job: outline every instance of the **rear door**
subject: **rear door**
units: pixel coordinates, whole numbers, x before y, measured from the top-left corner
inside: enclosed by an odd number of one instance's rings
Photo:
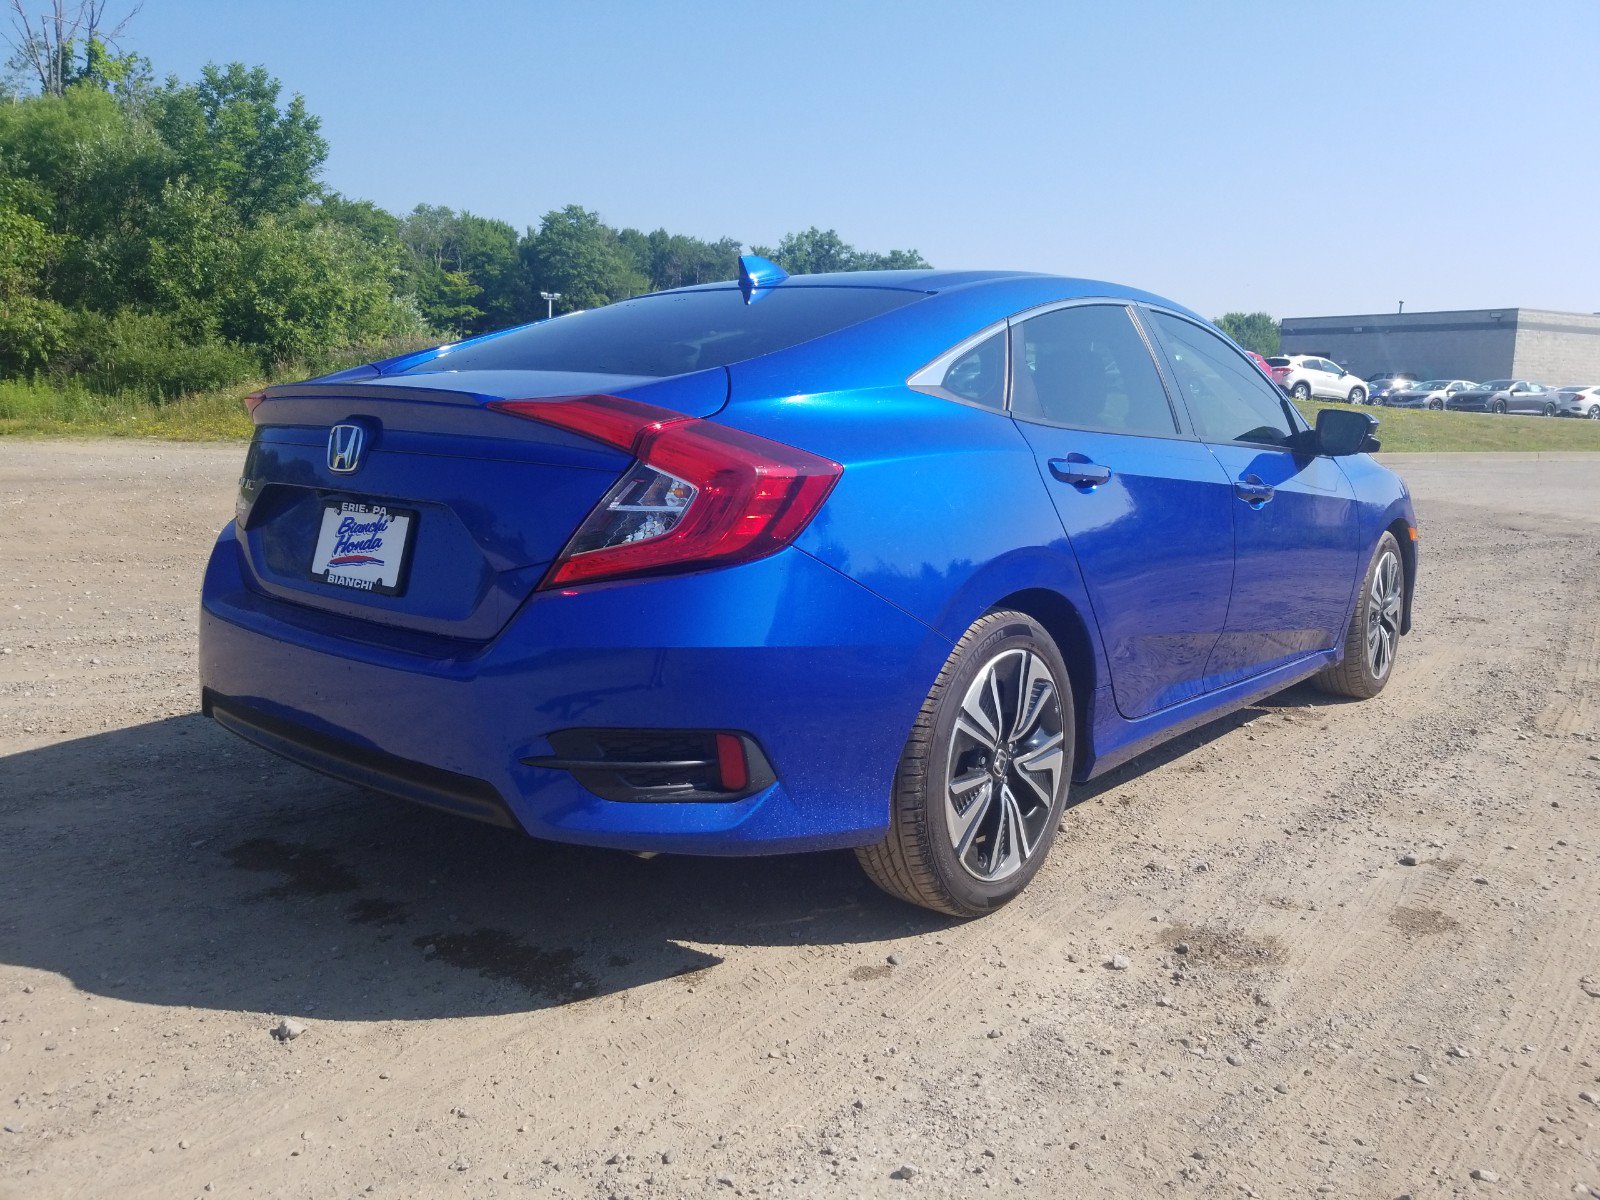
[[[1195,430],[1229,478],[1236,555],[1232,596],[1224,629],[1206,671],[1219,686],[1249,678],[1335,644],[1343,636],[1358,571],[1359,527],[1353,488],[1334,459],[1294,452],[1286,444],[1302,425],[1291,406],[1260,380],[1234,347],[1194,321],[1158,310],[1147,310]]]
[[[1166,393],[1147,342],[1126,305],[1073,302],[1011,323],[1011,412],[1033,452],[1083,574],[1109,663],[1116,707],[1127,718],[1143,716],[1206,691],[1205,667],[1225,622],[1233,568],[1232,492],[1214,456],[1184,431]]]
[[[1319,374],[1316,386],[1316,393],[1326,398],[1337,399],[1342,397],[1340,371],[1336,364],[1324,359],[1317,359],[1316,366]]]

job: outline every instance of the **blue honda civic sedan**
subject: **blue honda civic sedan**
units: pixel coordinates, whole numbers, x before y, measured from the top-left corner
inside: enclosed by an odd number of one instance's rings
[[[1193,313],[1151,294],[1098,282],[1025,273],[911,271],[790,277],[763,259],[743,259],[740,281],[666,291],[253,395],[254,426],[233,520],[220,535],[205,575],[200,650],[204,711],[234,733],[336,778],[553,840],[643,852],[733,855],[853,847],[870,877],[893,895],[952,915],[979,916],[1019,894],[1049,852],[1070,789],[1174,735],[1306,678],[1341,696],[1372,697],[1388,682],[1410,614],[1417,565],[1416,520],[1405,484],[1369,457],[1376,421],[1364,412],[1325,410],[1313,428],[1234,344]]]

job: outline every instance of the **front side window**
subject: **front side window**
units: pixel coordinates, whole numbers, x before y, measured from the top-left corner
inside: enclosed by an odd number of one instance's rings
[[[1086,430],[1169,437],[1177,433],[1177,425],[1153,360],[1126,307],[1119,305],[1082,305],[1060,309],[1017,322],[1012,327],[1012,412],[1016,418]]]
[[[1215,442],[1240,442],[1270,446],[1285,446],[1297,430],[1280,393],[1251,368],[1250,363],[1221,338],[1188,321],[1164,313],[1152,312],[1151,317],[1167,351],[1176,381],[1200,438]]]

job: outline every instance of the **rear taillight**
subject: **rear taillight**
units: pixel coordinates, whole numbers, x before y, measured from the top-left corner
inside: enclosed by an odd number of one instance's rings
[[[571,399],[491,402],[490,409],[582,434],[631,453],[637,460],[582,523],[540,585],[541,589],[630,576],[691,570],[750,561],[775,553],[794,540],[820,508],[844,469],[835,462],[759,436],[633,401],[607,395]]]
[[[252,416],[256,409],[264,400],[266,396],[264,391],[258,391],[245,396],[243,401],[248,415]]]

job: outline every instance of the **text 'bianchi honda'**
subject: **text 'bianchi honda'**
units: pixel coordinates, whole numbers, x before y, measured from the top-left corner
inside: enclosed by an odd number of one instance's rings
[[[1153,295],[1103,283],[1023,273],[910,271],[789,277],[764,259],[744,258],[739,281],[654,294],[254,395],[254,427],[233,521],[223,530],[205,573],[201,635],[203,711],[246,739],[343,780],[560,841],[646,852],[731,855],[848,848],[890,894],[954,915],[981,915],[1019,894],[1047,855],[1072,787],[1180,732],[1309,677],[1336,694],[1370,698],[1386,685],[1409,622],[1417,559],[1415,516],[1405,484],[1369,457],[1376,422],[1363,411],[1326,410],[1313,428],[1242,351],[1193,313]]]

